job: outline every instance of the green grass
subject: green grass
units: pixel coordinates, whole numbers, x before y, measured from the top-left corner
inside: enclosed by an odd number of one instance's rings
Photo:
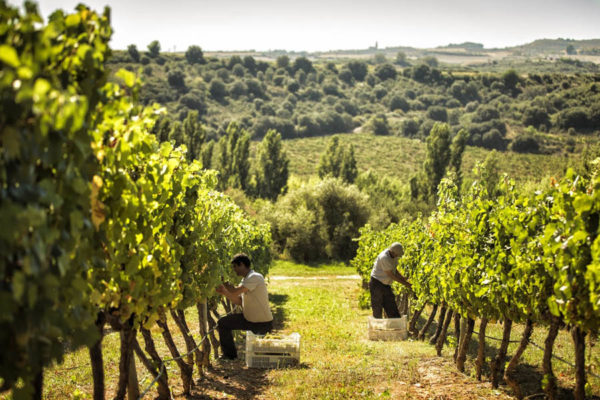
[[[414,399],[434,398],[445,399],[505,399],[512,398],[506,387],[501,386],[500,390],[491,390],[487,369],[482,383],[474,379],[474,360],[476,349],[476,334],[472,339],[465,374],[458,373],[453,362],[454,346],[448,345],[444,348],[442,357],[437,357],[433,346],[428,343],[410,340],[397,342],[375,342],[367,340],[367,318],[371,311],[358,308],[360,279],[334,278],[335,275],[354,275],[352,269],[342,264],[307,266],[278,260],[269,275],[274,276],[286,275],[288,279],[272,279],[269,283],[270,298],[278,332],[284,333],[299,332],[301,336],[301,362],[298,367],[278,370],[259,370],[246,368],[242,360],[224,366],[218,364],[207,380],[199,381],[192,398],[211,399],[215,398],[250,399],[260,394],[260,398],[268,400],[317,399],[382,399],[391,398]],[[81,349],[66,355],[64,363],[45,369],[44,399],[92,398],[92,380],[87,349]],[[527,396],[540,393],[542,351],[529,345],[516,371]],[[118,376],[119,333],[111,333],[105,337],[103,345],[107,394],[106,399],[114,395]],[[560,399],[570,399],[574,382],[572,368],[555,360],[553,366],[561,388]],[[563,330],[559,334],[555,346],[555,355],[573,362],[573,348],[569,333]],[[174,397],[183,399],[177,366],[171,362],[168,366],[169,380]],[[170,357],[159,331],[156,327],[152,332],[160,354],[165,358]],[[137,366],[140,389],[144,389],[150,381],[150,375],[138,361]],[[502,325],[489,323],[486,335],[498,338],[502,336]],[[545,327],[536,327],[532,339],[535,343],[543,345],[546,333]],[[189,309],[186,313],[188,323],[193,332],[197,332],[197,317],[194,309]],[[495,354],[500,342],[489,339],[486,342],[488,362]],[[185,348],[181,336],[174,325],[170,329],[181,351]],[[589,377],[595,396],[600,396],[600,380]],[[523,327],[517,324],[513,329],[511,340],[519,340]],[[592,358],[600,359],[600,346],[594,346]],[[455,343],[451,323],[448,343]],[[243,349],[243,336],[238,334],[236,341]],[[509,346],[509,356],[515,351],[516,343]],[[421,326],[426,316],[425,312],[420,319]],[[152,390],[146,398],[152,398],[155,394]],[[0,395],[1,399],[8,399],[8,395]]]
[[[270,291],[278,300],[275,305],[276,313],[283,317],[283,330],[287,332],[300,332],[302,339],[301,368],[270,371],[269,377],[272,383],[265,392],[265,398],[290,399],[369,399],[392,398],[423,398],[424,393],[430,393],[432,398],[445,394],[453,398],[503,398],[503,393],[491,391],[488,385],[471,381],[467,393],[460,396],[451,394],[465,391],[462,383],[455,388],[438,388],[435,380],[425,376],[431,370],[440,369],[450,374],[448,356],[436,358],[434,347],[415,341],[393,342],[374,342],[367,340],[367,318],[371,311],[358,309],[359,281],[339,280],[300,281],[286,280],[271,283]],[[453,385],[452,380],[444,379],[444,385]]]
[[[276,260],[269,271],[269,276],[325,276],[332,275],[336,276],[341,275],[356,275],[357,273],[354,268],[343,263],[306,265],[284,260]]]
[[[398,178],[401,182],[408,183],[411,177],[419,171],[426,155],[426,143],[415,139],[393,136],[379,136],[363,133],[352,133],[339,135],[341,145],[355,144],[355,155],[359,172],[371,170],[381,174]],[[544,155],[538,154],[521,154],[507,151],[498,153],[499,169],[507,174],[516,181],[532,181],[536,182],[551,176],[561,176],[569,158],[561,154]],[[283,141],[284,148],[290,159],[290,173],[303,178],[307,178],[317,173],[317,168],[320,156],[325,151],[330,136],[296,139]],[[479,147],[472,147],[468,146],[465,151],[463,159],[462,170],[467,181],[473,176],[473,168],[477,162],[483,161],[490,151]],[[569,157],[578,157],[577,153]]]

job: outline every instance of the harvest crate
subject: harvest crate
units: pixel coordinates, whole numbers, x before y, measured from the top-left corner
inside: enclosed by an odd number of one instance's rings
[[[396,340],[406,340],[408,336],[407,329],[407,317],[405,315],[400,318],[377,319],[370,316],[368,318],[368,336],[369,340],[395,341]]]
[[[277,368],[296,365],[299,364],[300,356],[300,333],[293,333],[289,335],[256,335],[250,331],[246,332],[246,366],[254,368]]]

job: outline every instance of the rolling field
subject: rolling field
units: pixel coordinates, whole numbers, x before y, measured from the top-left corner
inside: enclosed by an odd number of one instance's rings
[[[415,139],[393,136],[376,136],[364,133],[339,134],[340,144],[345,145],[354,144],[357,163],[359,173],[369,170],[394,177],[406,184],[419,171],[426,155],[426,143]],[[535,182],[554,176],[561,176],[569,161],[569,157],[577,158],[578,154],[566,156],[559,154],[548,155],[534,154],[521,154],[508,151],[498,153],[499,169],[518,182],[530,181]],[[284,148],[290,158],[290,173],[304,179],[317,173],[317,168],[321,154],[325,151],[330,136],[287,140],[283,141]],[[473,168],[477,162],[483,161],[490,151],[479,147],[473,147],[467,146],[463,158],[462,171],[467,180],[473,176]]]

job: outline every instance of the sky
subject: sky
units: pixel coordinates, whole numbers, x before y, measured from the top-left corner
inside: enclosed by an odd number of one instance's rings
[[[144,51],[152,40],[159,40],[162,51],[185,51],[191,45],[198,45],[205,51],[257,50],[320,51],[347,49],[364,49],[377,44],[379,48],[403,46],[428,48],[469,41],[481,43],[487,48],[500,48],[524,44],[537,39],[548,38],[592,39],[600,37],[600,0],[302,0],[41,0],[37,2],[44,19],[57,8],[71,12],[80,1],[100,13],[107,5],[111,7],[113,34],[110,47],[123,50],[132,43]],[[21,1],[9,0],[8,4],[21,5]]]

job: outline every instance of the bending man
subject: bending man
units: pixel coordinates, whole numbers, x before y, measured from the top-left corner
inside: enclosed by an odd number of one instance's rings
[[[412,289],[411,285],[406,278],[399,273],[396,268],[400,257],[405,253],[400,243],[396,242],[380,253],[374,263],[369,284],[371,299],[371,305],[374,318],[382,318],[382,309],[384,309],[388,318],[399,318],[400,314],[397,307],[394,294],[391,287],[391,283],[395,281],[399,282]]]

